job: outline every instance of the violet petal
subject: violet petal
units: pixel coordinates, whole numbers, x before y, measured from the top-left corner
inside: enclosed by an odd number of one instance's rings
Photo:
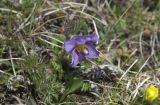
[[[72,41],[68,41],[64,43],[64,48],[67,52],[71,52],[74,48],[76,44],[74,44],[76,43]]]
[[[72,60],[71,65],[72,67],[76,66],[79,62],[79,57],[77,53],[76,54],[76,50],[73,50],[71,54],[72,56]]]
[[[82,36],[74,36],[74,37],[64,43],[64,49],[68,52],[72,52],[72,51],[76,45],[81,44],[85,44],[86,43],[86,39]]]
[[[81,53],[77,53],[78,57],[79,57],[79,61],[86,59],[85,58],[85,54]]]
[[[84,36],[87,43],[88,42],[95,42],[93,43],[98,42],[99,38],[100,37],[96,34],[95,33],[88,35]]]
[[[95,49],[93,45],[90,43],[87,44],[88,52],[90,52],[86,55],[85,56],[85,57],[90,58],[95,58],[99,55],[99,51]]]

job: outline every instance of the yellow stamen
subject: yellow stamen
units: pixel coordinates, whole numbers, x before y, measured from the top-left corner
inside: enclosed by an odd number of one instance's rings
[[[84,53],[87,49],[87,46],[84,44],[80,44],[75,47],[76,51],[80,53]]]

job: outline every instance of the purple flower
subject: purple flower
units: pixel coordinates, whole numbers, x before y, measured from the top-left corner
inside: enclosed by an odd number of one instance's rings
[[[77,65],[80,61],[85,59],[88,58],[90,59],[95,58],[99,55],[99,53],[95,48],[95,43],[99,41],[98,40],[99,38],[97,34],[89,34],[91,35],[79,36],[75,36],[68,41],[65,42],[64,45],[65,50],[71,54],[72,58],[71,66],[73,67]]]

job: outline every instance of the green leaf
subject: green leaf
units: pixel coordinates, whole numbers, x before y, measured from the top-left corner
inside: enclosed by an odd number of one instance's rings
[[[126,25],[126,20],[122,19],[120,19],[119,22],[116,27],[117,30],[122,31],[126,30],[127,24]]]
[[[81,88],[82,84],[83,86],[83,81],[81,79],[77,78],[73,78],[73,80],[72,80],[68,83],[65,91],[63,95],[60,99],[60,103],[61,102],[70,94],[74,92],[80,88]]]
[[[90,90],[91,89],[91,85],[88,83],[83,83],[82,86],[81,91],[85,92]]]
[[[68,85],[68,86],[66,90],[67,90],[67,94],[71,94],[72,93],[78,89],[82,86],[83,82],[82,80],[78,78],[74,78],[73,81],[71,81]]]

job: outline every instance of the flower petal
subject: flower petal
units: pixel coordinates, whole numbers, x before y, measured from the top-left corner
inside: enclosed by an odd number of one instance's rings
[[[77,53],[78,57],[79,57],[79,61],[86,59],[85,58],[85,54],[83,53]]]
[[[93,43],[98,42],[99,38],[99,36],[97,34],[93,33],[94,34],[87,35],[85,36],[85,40],[88,42],[95,42]]]
[[[76,42],[76,44],[85,44],[87,41],[85,37],[83,36],[79,36],[81,35],[77,36],[73,36],[75,37],[73,38]]]
[[[93,44],[89,43],[87,43],[88,52],[90,52],[86,55],[85,56],[85,57],[90,58],[95,58],[99,55],[99,51],[95,49]]]
[[[70,40],[64,43],[64,49],[68,52],[72,52],[72,51],[74,48],[76,44],[77,43],[73,40]]]
[[[73,37],[69,40],[64,43],[64,47],[67,52],[72,52],[72,51],[76,45],[81,44],[85,44],[86,42],[86,38],[83,36],[75,36]]]
[[[76,50],[73,50],[71,54],[72,54],[72,60],[71,65],[72,67],[76,66],[79,62],[79,57],[77,53],[76,54]]]

